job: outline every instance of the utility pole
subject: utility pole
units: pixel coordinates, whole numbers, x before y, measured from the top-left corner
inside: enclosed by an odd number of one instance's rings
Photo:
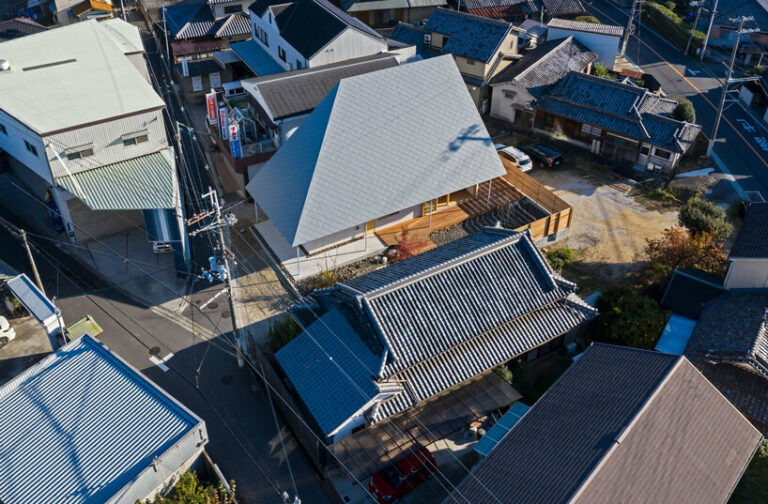
[[[757,29],[749,29],[745,30],[743,27],[745,21],[753,20],[753,17],[741,17],[737,19],[735,18],[729,19],[734,22],[738,20],[738,25],[737,36],[733,46],[729,63],[727,66],[727,72],[726,77],[723,83],[723,88],[719,105],[715,120],[713,131],[710,139],[707,151],[707,156],[711,156],[713,151],[722,115],[729,90],[729,85],[733,83],[737,83],[760,80],[760,76],[741,78],[732,78],[740,38],[742,34],[758,31]]]
[[[620,55],[624,58],[628,42],[632,29],[633,24],[635,17],[639,11],[639,5],[645,1],[643,0],[633,0],[631,12],[628,20],[623,39]],[[639,18],[638,21],[639,24]]]
[[[19,233],[22,241],[27,253],[29,261],[30,262],[35,280],[40,290],[45,297],[45,292],[43,286],[35,261],[30,248],[25,230],[21,229],[20,228]]]
[[[169,70],[170,70],[171,66],[169,51],[168,34],[168,29],[167,25],[166,14],[167,8],[163,6],[163,15],[164,31],[166,51],[166,59],[167,57],[166,63]]]
[[[707,30],[703,47],[701,48],[700,61],[703,61],[705,53],[707,48],[710,35],[714,20],[717,12],[718,2],[720,0],[715,0],[714,6],[711,12]]]
[[[698,7],[695,18],[689,36],[683,55],[688,55],[689,50],[691,45],[692,39],[697,28],[701,13],[703,8],[704,2],[703,0],[699,1],[690,2],[690,6]]]
[[[210,186],[207,193],[201,195],[201,199],[208,199],[210,203],[210,209],[187,219],[187,226],[197,224],[206,219],[213,217],[211,222],[191,232],[191,237],[203,232],[216,231],[218,255],[209,258],[211,269],[202,272],[201,277],[213,282],[214,278],[223,279],[225,282],[231,316],[232,328],[236,338],[237,356],[238,365],[241,369],[245,364],[242,352],[243,345],[237,325],[233,298],[234,294],[231,281],[231,272],[229,258],[230,251],[226,247],[224,229],[233,225],[238,221],[233,214],[222,216],[221,211],[221,206],[218,199],[218,193]],[[218,265],[219,259],[222,264]]]

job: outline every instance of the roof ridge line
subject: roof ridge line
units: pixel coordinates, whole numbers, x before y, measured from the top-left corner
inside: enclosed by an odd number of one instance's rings
[[[570,41],[574,40],[573,35],[569,35],[559,44],[555,46],[555,47],[518,74],[512,81],[516,81],[518,78],[522,77],[528,73],[532,69],[538,66],[541,62],[545,60],[554,52],[560,49],[565,44]]]
[[[508,26],[511,31],[512,24],[508,22],[500,20],[493,19],[473,14],[466,12],[458,11],[442,7],[439,7],[435,10],[457,17],[462,17],[471,18],[474,20],[488,24],[499,26]]]

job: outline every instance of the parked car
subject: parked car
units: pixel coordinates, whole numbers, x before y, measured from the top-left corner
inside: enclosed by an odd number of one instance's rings
[[[532,144],[524,147],[525,151],[535,160],[536,160],[541,167],[548,168],[555,168],[560,166],[563,161],[561,154],[550,148],[541,144]]]
[[[369,490],[376,498],[380,504],[388,504],[393,502],[409,493],[420,484],[427,480],[436,469],[436,462],[430,451],[423,447],[414,450],[408,455],[396,461],[379,472],[373,475],[369,483]]]
[[[507,147],[507,145],[506,144],[496,143],[495,145],[494,143],[494,148],[498,151],[503,149]]]
[[[533,166],[531,159],[526,153],[512,146],[509,146],[497,151],[501,157],[515,164],[515,166],[524,172],[531,170]]]
[[[6,345],[7,343],[15,338],[15,330],[11,327],[9,322],[4,316],[0,316],[0,348]]]

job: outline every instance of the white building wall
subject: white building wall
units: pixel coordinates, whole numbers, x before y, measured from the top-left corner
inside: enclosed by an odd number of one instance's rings
[[[612,35],[599,34],[568,30],[550,27],[547,34],[547,41],[562,39],[572,35],[574,39],[582,43],[591,51],[597,54],[597,61],[602,63],[607,69],[612,70],[614,67],[619,48],[620,38]]]
[[[386,42],[382,39],[376,39],[355,29],[348,27],[325,47],[310,59],[309,66],[311,68],[356,58],[369,56],[381,53],[387,50]]]
[[[768,288],[768,259],[757,258],[755,259],[731,259],[724,283],[725,289],[753,289]]]
[[[48,183],[52,185],[52,178],[50,169],[48,163],[43,142],[40,136],[22,123],[0,109],[0,123],[4,126],[7,133],[0,132],[0,148],[22,163]],[[38,151],[36,156],[27,150],[25,141],[29,142]]]
[[[128,59],[141,74],[145,79],[148,83],[152,84],[144,57],[144,53],[135,53],[133,54],[125,55]]]
[[[167,147],[167,143],[162,114],[162,109],[150,112],[53,135],[45,138],[47,148],[47,154],[54,176],[67,175],[54,155],[54,149],[66,164],[70,172],[74,173],[156,152]],[[82,159],[67,161],[62,151],[71,148],[93,143],[94,155]],[[124,146],[121,136],[137,132],[147,130],[150,141],[130,146]]]
[[[515,110],[512,106],[513,100],[504,95],[503,91],[507,89],[512,89],[512,86],[497,85],[492,87],[492,94],[490,115],[493,117],[510,122],[514,122],[515,114]]]
[[[249,11],[251,21],[252,35],[252,39],[262,47],[271,57],[276,62],[285,70],[289,70],[296,69],[297,61],[301,62],[305,68],[307,65],[307,61],[298,51],[284,41],[280,36],[279,30],[273,17],[270,21],[270,13],[268,9],[261,19],[251,11]],[[268,34],[268,46],[264,44],[258,36],[255,26],[261,27]],[[279,58],[278,47],[282,47],[286,52],[286,62]]]
[[[303,244],[302,245],[309,254],[319,252],[327,248],[357,239],[363,238],[363,224],[361,223],[360,225],[349,228]]]
[[[232,13],[225,13],[225,7],[239,6],[241,11],[247,12],[250,4],[253,3],[251,0],[242,0],[238,2],[233,1],[226,3],[220,4],[216,4],[212,6],[214,15],[217,19],[230,15]]]
[[[420,205],[416,205],[391,215],[380,218],[375,221],[375,229],[378,230],[386,228],[421,216],[422,206]]]

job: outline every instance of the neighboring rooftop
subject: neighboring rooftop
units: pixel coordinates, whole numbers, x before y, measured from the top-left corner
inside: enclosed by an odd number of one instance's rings
[[[43,503],[98,504],[108,502],[152,468],[155,458],[162,466],[190,456],[179,447],[173,457],[164,456],[180,439],[205,426],[203,421],[181,405],[97,340],[85,336],[62,347],[0,388],[0,454],[0,494],[3,504]]]
[[[549,389],[459,486],[448,502],[470,502],[477,504],[504,502],[523,502],[530,504],[617,502],[695,502],[701,504],[725,504],[763,437],[748,422],[686,358],[669,354],[594,343]]]
[[[244,12],[233,13],[219,19],[215,18],[210,6],[206,3],[187,4],[175,5],[166,9],[165,17],[170,32],[175,40],[183,40],[192,38],[211,37],[219,38],[246,35],[252,33],[248,14]]]
[[[0,44],[0,53],[10,64],[10,70],[0,73],[0,108],[41,135],[81,125],[144,111],[163,108],[165,104],[142,75],[125,55],[134,44],[124,34],[131,33],[138,34],[138,29],[119,19],[113,19],[107,24],[93,20],[80,22],[35,34]],[[98,93],[83,91],[98,89]]]
[[[696,320],[706,304],[726,292],[723,286],[724,278],[695,269],[685,268],[676,269],[668,284],[661,301],[661,306],[690,319]]]
[[[405,9],[416,9],[426,7],[434,7],[447,5],[446,0],[340,0],[342,8],[347,12],[354,12],[374,10]]]
[[[588,14],[580,0],[541,0],[540,4],[543,4],[544,12],[548,17],[567,17],[576,16],[582,14]]]
[[[505,173],[490,137],[451,56],[439,57],[342,79],[252,180],[247,189],[291,246],[297,246],[422,203],[500,176]]]
[[[248,40],[230,44],[230,48],[245,65],[256,75],[262,77],[281,73],[285,71],[258,43],[253,40]]]
[[[444,8],[438,8],[430,16],[424,26],[424,30],[449,36],[442,46],[441,52],[489,63],[500,52],[508,52],[510,48],[502,48],[502,43],[513,28],[510,23]]]
[[[566,19],[553,18],[547,24],[548,28],[554,28],[572,31],[576,31],[621,37],[624,31],[623,27],[615,25],[600,24]]]
[[[768,258],[768,203],[750,203],[742,223],[729,254],[729,258]]]
[[[28,18],[17,18],[4,21],[0,21],[0,43],[10,40],[41,32],[46,30],[46,27]]]
[[[251,94],[272,121],[310,113],[342,79],[397,66],[398,62],[395,56],[384,53],[374,56],[354,59],[310,69],[298,70],[260,78],[241,80],[243,88]]]
[[[671,119],[669,116],[677,104],[674,100],[659,97],[634,84],[614,81],[577,72],[568,72],[537,104],[537,108],[547,112],[593,125],[679,153],[685,152],[701,131],[700,126]]]
[[[469,13],[480,16],[497,19],[510,19],[516,16],[527,16],[539,11],[534,0],[465,0],[466,9]]]

